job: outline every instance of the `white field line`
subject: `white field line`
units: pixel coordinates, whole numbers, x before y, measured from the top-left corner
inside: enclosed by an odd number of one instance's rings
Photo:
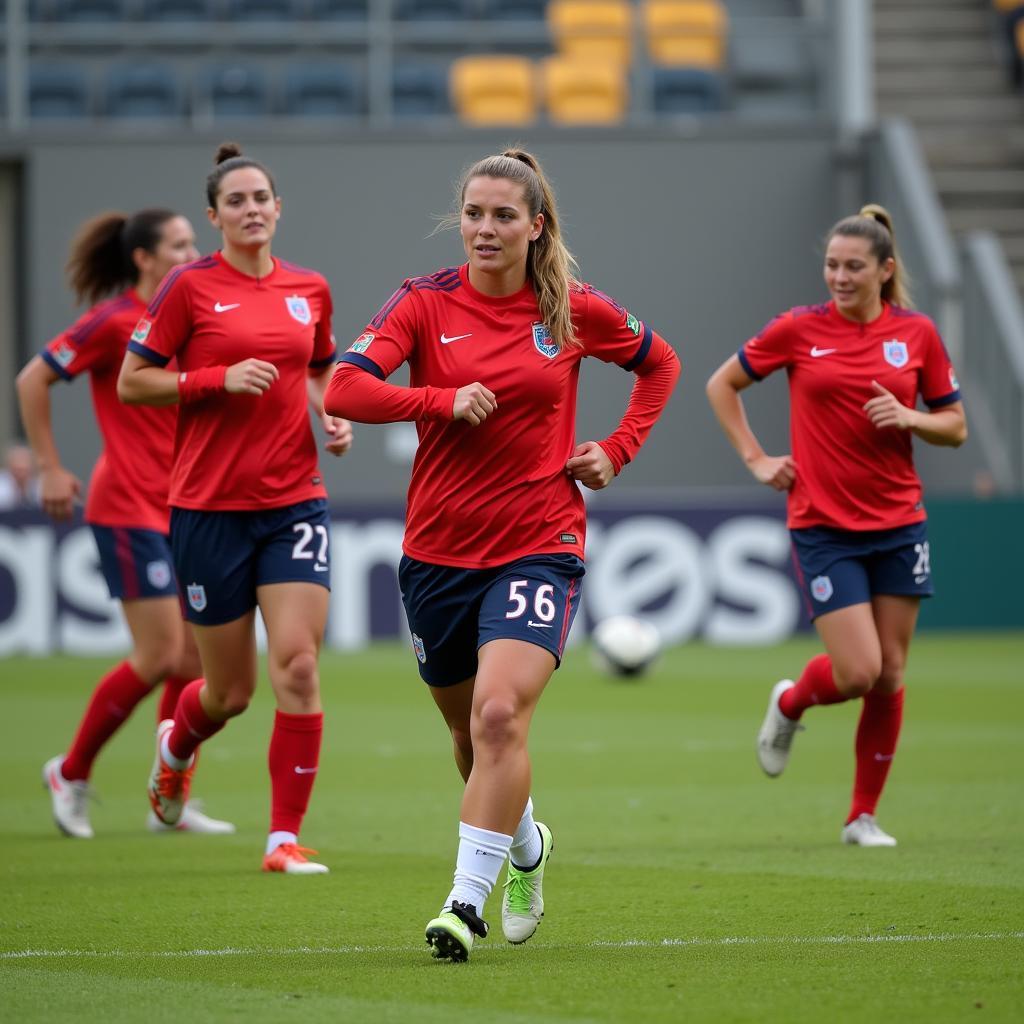
[[[986,933],[886,934],[808,936],[740,936],[713,938],[666,938],[659,940],[632,940],[590,943],[581,948],[608,949],[692,947],[826,945],[891,944],[1024,941],[1024,931]],[[137,950],[105,950],[35,949],[0,951],[0,960],[35,959],[163,959],[251,956],[335,955],[419,952],[424,946],[366,946],[351,945],[331,947],[304,946],[284,948],[233,947],[209,949],[149,951]],[[571,948],[563,944],[531,943],[532,948],[548,949]],[[509,946],[495,945],[495,951],[510,950]]]

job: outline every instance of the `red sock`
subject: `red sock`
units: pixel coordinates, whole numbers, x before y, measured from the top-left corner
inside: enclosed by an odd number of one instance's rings
[[[891,694],[872,690],[863,699],[863,705],[855,739],[856,771],[851,807],[847,823],[864,813],[873,815],[888,775],[895,752],[902,722],[905,689],[901,687],[897,692]]]
[[[204,683],[204,679],[198,679],[189,683],[182,691],[174,717],[175,724],[167,740],[168,748],[174,756],[186,761],[201,743],[225,727],[226,721],[215,721],[209,718],[202,706],[199,695]]]
[[[178,701],[183,690],[192,680],[184,677],[170,676],[165,679],[157,709],[157,723],[174,718]]]
[[[109,672],[100,682],[95,689],[61,769],[64,778],[70,780],[84,780],[89,778],[93,762],[103,746],[131,714],[135,707],[150,691],[150,686],[139,677],[128,661],[124,661]]]
[[[847,697],[838,691],[833,680],[831,663],[828,655],[820,654],[809,661],[796,685],[783,694],[779,702],[779,708],[787,718],[798,720],[809,706],[834,704],[846,701]]]
[[[270,832],[284,831],[298,835],[309,801],[318,766],[323,724],[323,713],[300,715],[277,711],[269,749],[268,761],[271,779],[272,800]]]

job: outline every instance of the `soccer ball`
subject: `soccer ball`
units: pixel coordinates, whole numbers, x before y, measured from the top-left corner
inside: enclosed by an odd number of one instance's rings
[[[648,621],[629,615],[617,615],[603,620],[596,625],[591,634],[591,652],[594,663],[600,670],[617,677],[636,677],[642,674],[654,663],[661,651],[661,638],[655,626]]]

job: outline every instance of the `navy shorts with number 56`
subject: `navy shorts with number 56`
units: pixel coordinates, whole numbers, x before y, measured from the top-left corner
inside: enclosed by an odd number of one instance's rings
[[[475,675],[478,665],[477,652],[482,645],[494,639],[519,639],[551,651],[558,666],[579,603],[585,566],[577,556],[557,554],[529,556],[501,566],[485,569],[465,569],[426,563],[403,556],[399,569],[399,581],[421,678],[431,686],[442,687],[457,684]]]
[[[276,509],[253,511],[203,511],[171,508],[171,543],[185,618],[199,625],[220,625],[242,617],[257,605],[257,588],[262,585],[289,582],[310,582],[330,589],[329,514],[326,500],[319,498]]]

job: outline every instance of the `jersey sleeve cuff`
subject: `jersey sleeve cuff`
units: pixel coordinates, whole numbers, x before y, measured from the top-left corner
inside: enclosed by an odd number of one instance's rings
[[[146,346],[138,342],[130,341],[127,347],[128,350],[140,356],[150,362],[160,367],[165,367],[170,361],[170,356],[165,356]]]
[[[41,354],[41,359],[65,381],[73,381],[73,375],[66,370],[48,350],[44,350]]]
[[[761,381],[764,377],[755,371],[751,365],[745,353],[744,347],[741,347],[737,353],[739,361],[745,372],[755,381]]]
[[[386,379],[386,375],[380,367],[370,359],[359,353],[347,351],[340,357],[339,362],[350,363],[370,373],[382,381]]]
[[[637,351],[634,355],[627,363],[621,364],[623,370],[631,372],[641,365],[646,358],[650,350],[653,339],[653,333],[649,325],[644,324],[644,333]]]
[[[313,360],[308,364],[309,368],[314,370],[323,369],[331,365],[336,362],[338,358],[336,348],[327,357],[317,360]]]
[[[935,399],[925,399],[925,403],[929,409],[935,410],[947,406],[956,402],[961,401],[961,394],[959,389],[949,394]]]

